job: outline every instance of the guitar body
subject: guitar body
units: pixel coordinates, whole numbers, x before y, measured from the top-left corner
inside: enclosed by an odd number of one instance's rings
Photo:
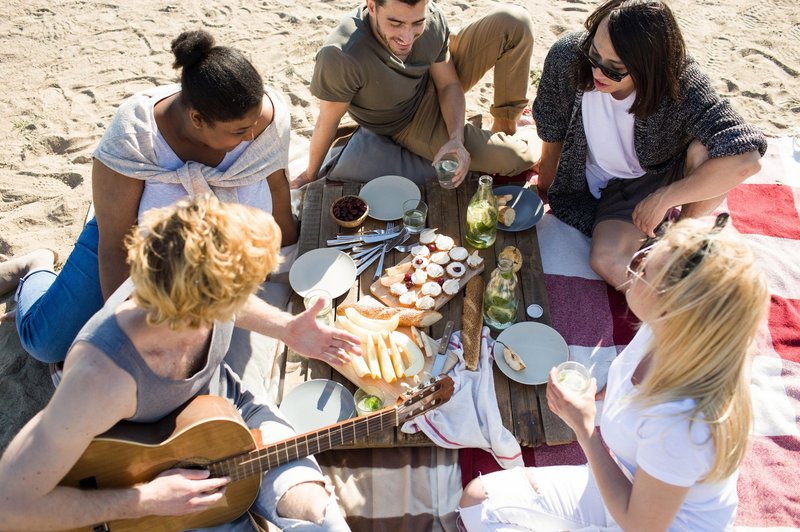
[[[227,477],[234,479],[226,486],[224,498],[213,506],[203,511],[181,516],[154,516],[96,524],[73,530],[98,532],[107,531],[171,532],[217,525],[232,521],[248,510],[257,496],[263,473],[297,459],[328,450],[390,427],[395,427],[448,401],[455,389],[451,377],[438,376],[400,396],[396,406],[386,408],[374,413],[344,421],[263,446],[260,438],[248,429],[235,409],[226,399],[213,396],[197,396],[168,417],[154,424],[121,422],[107,432],[95,438],[76,464],[59,485],[87,490],[127,488],[151,480],[164,471],[178,467],[207,469],[216,477]]]
[[[198,396],[176,412],[155,424],[121,423],[92,442],[78,462],[59,485],[89,489],[103,489],[124,488],[151,480],[164,471],[175,467],[200,468],[211,462],[246,453],[257,448],[254,436],[242,421],[238,413],[226,399],[212,396]],[[255,474],[226,485],[225,498],[205,511],[179,516],[150,516],[138,519],[114,521],[106,524],[78,529],[92,530],[168,532],[216,525],[231,521],[249,509],[260,488],[261,474]]]

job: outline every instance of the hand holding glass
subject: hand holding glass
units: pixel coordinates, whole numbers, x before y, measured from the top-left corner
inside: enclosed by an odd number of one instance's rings
[[[574,361],[567,361],[560,364],[557,368],[557,381],[566,391],[579,395],[583,394],[589,387],[591,375],[586,367],[579,363]]]
[[[445,156],[434,165],[438,182],[441,187],[445,189],[451,189],[456,188],[455,184],[452,182],[457,171],[459,164],[455,156]]]

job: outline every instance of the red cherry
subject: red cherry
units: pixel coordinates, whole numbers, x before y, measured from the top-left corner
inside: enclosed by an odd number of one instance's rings
[[[409,280],[405,281],[405,283],[406,289],[411,289],[413,285],[413,282]]]
[[[441,286],[445,282],[445,278],[444,277],[440,277],[435,281]]]
[[[435,252],[437,249],[435,245],[435,244],[432,243],[427,245],[428,249],[432,252]]]
[[[404,275],[404,281],[407,283],[411,281],[412,279],[412,275],[407,273],[407,274]]]

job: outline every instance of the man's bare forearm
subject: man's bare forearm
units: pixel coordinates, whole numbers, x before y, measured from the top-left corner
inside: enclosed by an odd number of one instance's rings
[[[458,84],[452,83],[439,92],[439,101],[441,113],[449,134],[450,140],[456,140],[463,144],[464,136],[463,132],[464,128],[466,111],[466,104],[464,94],[461,88]]]

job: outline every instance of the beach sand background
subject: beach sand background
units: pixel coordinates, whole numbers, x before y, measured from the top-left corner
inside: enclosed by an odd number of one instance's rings
[[[183,30],[205,28],[216,37],[218,43],[238,48],[250,57],[268,84],[283,92],[291,107],[293,132],[299,137],[310,138],[318,105],[308,89],[316,51],[339,18],[358,4],[354,1],[298,2],[294,0],[241,0],[104,2],[84,1],[54,2],[7,0],[0,21],[0,249],[0,261],[41,246],[51,247],[65,259],[81,229],[91,198],[91,153],[121,101],[136,91],[177,80],[168,43]],[[800,8],[796,0],[716,0],[703,2],[676,0],[670,3],[680,20],[689,51],[712,78],[716,88],[747,119],[772,136],[788,135],[800,129]],[[13,324],[3,323],[0,332],[0,450],[24,422],[43,407],[53,391],[46,366],[31,359],[21,349]],[[537,29],[532,69],[535,77],[551,44],[562,34],[577,29],[598,3],[578,0],[516,2],[528,8]],[[491,9],[496,2],[485,0],[439,2],[454,30]],[[490,75],[467,95],[468,115],[486,112],[492,97]],[[0,313],[14,306],[11,295],[0,297]]]

